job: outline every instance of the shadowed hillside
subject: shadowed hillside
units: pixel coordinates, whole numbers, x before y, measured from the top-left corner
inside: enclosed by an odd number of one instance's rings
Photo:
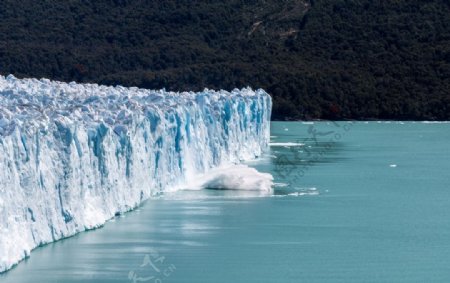
[[[396,1],[350,0],[267,0],[193,1],[97,0],[38,1],[26,0],[3,0],[0,6],[0,73],[4,75],[11,73],[19,77],[43,77],[66,81],[91,82],[173,90],[201,90],[206,87],[230,89],[247,86],[266,89],[274,98],[274,119],[405,119],[450,120],[450,0],[435,1],[401,0]]]

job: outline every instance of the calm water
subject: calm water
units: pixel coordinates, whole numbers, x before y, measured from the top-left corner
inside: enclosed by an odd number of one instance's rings
[[[298,122],[280,123],[272,124],[272,140],[275,144],[265,158],[249,165],[273,174],[278,185],[273,196],[260,197],[249,194],[217,191],[183,192],[149,201],[136,211],[109,222],[101,229],[81,234],[34,251],[30,258],[0,278],[0,282],[207,282],[450,282],[450,124],[400,123],[348,123],[344,122],[304,124]],[[304,146],[279,146],[286,142],[307,144]]]

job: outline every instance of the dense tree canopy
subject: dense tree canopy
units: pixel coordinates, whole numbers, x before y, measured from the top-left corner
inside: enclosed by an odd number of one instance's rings
[[[405,119],[450,120],[450,0],[423,1],[417,0],[234,0],[222,1],[200,0],[69,0],[63,1],[3,0],[0,6],[0,73],[4,75],[11,73],[19,77],[45,77],[57,80],[85,82],[177,90],[200,90],[206,87],[230,89],[248,86],[266,89],[274,98],[274,119]]]

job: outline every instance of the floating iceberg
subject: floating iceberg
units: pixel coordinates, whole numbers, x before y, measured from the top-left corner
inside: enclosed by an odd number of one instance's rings
[[[270,129],[271,97],[262,90],[253,91],[249,88],[230,92],[206,90],[197,93],[189,92],[178,93],[131,88],[56,82],[47,80],[21,79],[0,76],[0,272],[5,271],[29,255],[31,250],[41,245],[102,225],[115,215],[132,209],[151,196],[163,193],[165,189],[183,186],[185,182],[218,167],[230,165],[259,156],[269,143]]]

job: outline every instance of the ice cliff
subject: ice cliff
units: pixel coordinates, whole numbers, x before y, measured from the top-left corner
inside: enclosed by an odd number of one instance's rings
[[[269,95],[262,90],[241,89],[230,92],[206,90],[197,93],[191,92],[179,93],[132,88],[57,82],[44,79],[17,79],[12,76],[0,77],[0,272],[5,271],[29,255],[31,250],[43,244],[76,234],[82,231],[100,226],[115,215],[132,209],[151,196],[175,188],[198,175],[217,167],[253,158],[259,155],[269,143],[269,123],[272,103]]]

